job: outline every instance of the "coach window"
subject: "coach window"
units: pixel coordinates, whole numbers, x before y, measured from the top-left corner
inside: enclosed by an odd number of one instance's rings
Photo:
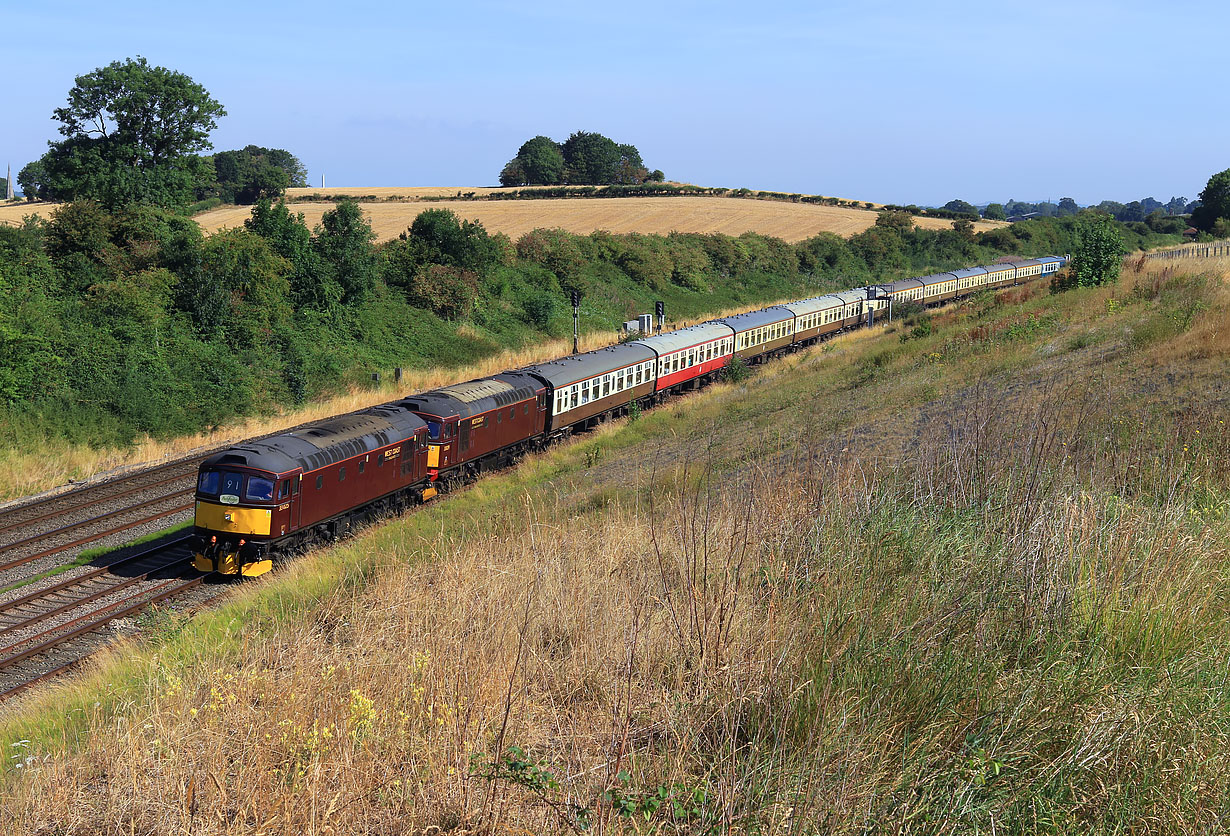
[[[570,401],[572,409],[578,407],[579,397],[579,386],[575,385],[570,387],[571,395]]]

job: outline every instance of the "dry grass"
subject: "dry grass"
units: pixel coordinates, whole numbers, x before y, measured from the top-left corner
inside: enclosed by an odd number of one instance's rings
[[[525,200],[486,202],[456,201],[365,203],[360,206],[380,240],[390,240],[406,230],[418,214],[428,208],[450,209],[464,219],[481,221],[489,232],[503,232],[515,240],[535,228],[559,228],[583,235],[601,229],[616,233],[722,233],[735,236],[749,231],[797,242],[821,232],[832,232],[847,238],[874,225],[877,213],[864,210],[774,201],[708,196],[704,197],[663,197]],[[201,214],[196,219],[209,234],[225,227],[239,227],[250,214],[250,207],[224,207]],[[303,213],[309,226],[318,224],[323,213],[335,207],[329,203],[295,203],[291,210]],[[951,222],[942,219],[918,217],[915,223],[926,228],[951,228]],[[1001,226],[1001,222],[981,221],[974,225],[979,231]]]

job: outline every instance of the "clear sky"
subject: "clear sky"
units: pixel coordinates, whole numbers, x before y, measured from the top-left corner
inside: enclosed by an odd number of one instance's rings
[[[1074,198],[1080,203],[1196,195],[1212,173],[1230,167],[1230,114],[1224,106],[1230,59],[1230,3],[1049,0],[1030,2],[723,2],[531,2],[335,2],[46,2],[0,0],[6,80],[0,94],[0,163],[12,162],[14,174],[58,136],[50,111],[63,104],[75,76],[135,55],[190,75],[228,109],[212,138],[217,151],[253,144],[290,149],[306,164],[311,182],[340,186],[491,185],[522,141],[540,133],[561,141],[575,130],[596,131],[639,148],[648,167],[696,184],[814,193],[886,202],[940,205],[955,196],[973,202]]]

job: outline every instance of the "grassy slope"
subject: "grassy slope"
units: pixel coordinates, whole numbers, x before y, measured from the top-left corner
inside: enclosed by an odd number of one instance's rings
[[[636,810],[643,830],[768,823],[772,832],[1090,832],[1211,830],[1227,816],[1227,526],[1227,296],[1221,283],[1157,275],[1128,276],[1119,287],[1051,297],[980,299],[916,329],[854,336],[764,369],[743,386],[723,385],[559,448],[343,546],[310,556],[189,624],[167,629],[162,646],[118,654],[95,674],[33,701],[2,730],[6,753],[35,757],[5,786],[5,811],[25,834],[56,821],[62,832],[294,830],[358,833],[427,825],[564,830],[586,808],[592,825],[632,826],[616,809]]]

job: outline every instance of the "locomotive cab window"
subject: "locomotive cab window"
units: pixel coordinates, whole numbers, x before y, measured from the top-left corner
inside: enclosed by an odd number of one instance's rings
[[[242,493],[243,475],[238,473],[225,472],[220,474],[220,486],[219,491],[220,495],[237,497]]]
[[[358,472],[362,475],[365,471],[366,460],[359,462],[358,468]]]
[[[287,498],[289,495],[291,482],[288,480],[284,480],[278,483],[277,498],[280,500]]]
[[[344,481],[346,473],[345,467],[344,466],[339,469],[338,480],[339,482]]]
[[[316,489],[318,490],[322,489],[323,485],[323,474],[316,476]]]
[[[438,440],[441,436],[442,427],[440,422],[436,421],[427,421],[429,437],[434,440]]]
[[[207,471],[200,474],[198,484],[198,492],[210,495],[217,495],[219,491],[220,475],[217,471]]]

